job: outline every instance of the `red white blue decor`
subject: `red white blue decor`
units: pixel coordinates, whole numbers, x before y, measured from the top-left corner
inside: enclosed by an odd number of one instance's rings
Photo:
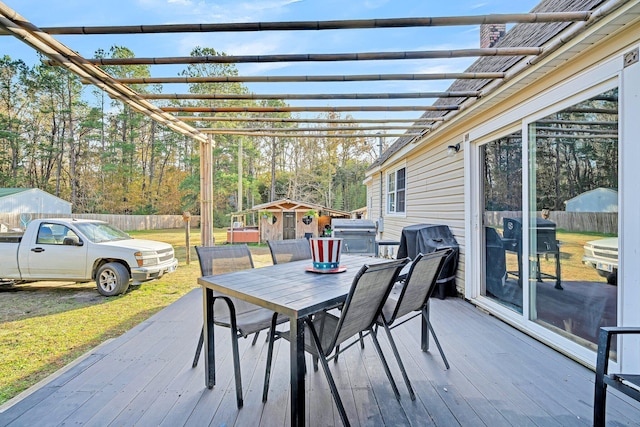
[[[313,269],[318,271],[329,270],[335,270],[339,268],[340,257],[343,238],[311,238],[310,241],[313,263]]]

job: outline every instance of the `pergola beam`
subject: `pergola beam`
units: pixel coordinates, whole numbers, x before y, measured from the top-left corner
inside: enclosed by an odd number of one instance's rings
[[[339,112],[356,111],[379,112],[406,111],[451,111],[459,109],[459,105],[448,105],[444,106],[338,106],[334,107],[328,106],[319,107],[313,106],[291,107],[159,107],[163,112],[180,112],[203,113],[230,113],[253,112],[259,113],[280,112]]]
[[[322,94],[257,94],[253,93],[247,94],[218,93],[200,94],[192,94],[188,93],[180,94],[141,94],[142,97],[149,100],[208,100],[212,99],[225,100],[256,100],[260,99],[273,100],[351,100],[374,99],[408,99],[431,98],[457,98],[480,97],[480,91],[460,91],[458,92],[426,92],[404,93],[342,93],[338,94],[334,93]]]
[[[91,34],[95,35],[116,34],[139,34],[201,32],[244,32],[267,31],[305,31],[353,29],[452,26],[490,24],[562,22],[587,21],[592,13],[588,11],[570,12],[495,14],[445,17],[427,17],[349,20],[307,21],[231,23],[187,24],[112,26],[85,26],[43,27],[41,30],[48,34],[61,35],[82,35]]]
[[[220,131],[215,129],[198,129],[204,133],[209,134],[236,135],[249,136],[272,137],[299,138],[361,138],[384,137],[411,137],[423,135],[425,133],[355,133],[351,134],[331,133],[325,133],[321,132],[317,133],[290,133],[266,131],[261,131],[255,132],[240,130],[224,130]]]
[[[220,131],[220,133],[224,133],[237,131],[254,132],[272,131],[273,132],[318,132],[355,131],[389,130],[425,129],[429,129],[429,126],[421,125],[411,125],[409,126],[338,126],[322,127],[318,126],[304,127],[290,127],[276,128],[272,127],[244,128],[240,127],[236,128],[198,128],[199,131],[207,133],[211,131]]]
[[[294,123],[429,123],[439,121],[444,121],[443,117],[408,119],[331,119],[309,118],[288,118],[266,117],[235,117],[203,116],[174,116],[181,121],[201,121],[205,122],[209,121],[218,122],[271,122]]]
[[[241,63],[301,62],[327,62],[350,61],[437,59],[450,58],[497,56],[533,56],[540,55],[544,49],[540,47],[505,47],[503,48],[489,48],[445,50],[382,52],[337,53],[323,54],[293,54],[259,55],[208,55],[204,56],[129,58],[97,58],[87,59],[91,64],[108,66],[127,65],[157,65],[216,63],[220,64]],[[45,64],[50,66],[59,65],[56,61],[46,60]]]
[[[369,81],[400,81],[445,80],[468,79],[502,79],[507,74],[503,72],[463,72],[459,73],[439,73],[417,74],[372,74],[350,75],[316,75],[294,76],[218,76],[196,77],[158,77],[124,78],[118,79],[119,82],[126,84],[159,84],[168,83],[172,84],[207,83],[222,83],[245,82],[255,83],[290,82],[346,82]]]

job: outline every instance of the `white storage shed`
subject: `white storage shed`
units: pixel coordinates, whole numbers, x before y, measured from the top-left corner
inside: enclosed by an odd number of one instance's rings
[[[73,205],[69,202],[37,188],[0,188],[0,213],[12,214],[31,213],[71,214]]]
[[[596,189],[585,192],[565,202],[567,212],[618,212],[618,191],[606,188],[596,188]]]

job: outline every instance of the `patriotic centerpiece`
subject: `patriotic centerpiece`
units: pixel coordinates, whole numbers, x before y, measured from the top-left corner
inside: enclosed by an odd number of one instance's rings
[[[314,270],[333,270],[339,267],[341,248],[343,239],[339,238],[312,238],[309,239],[311,247],[313,266]]]

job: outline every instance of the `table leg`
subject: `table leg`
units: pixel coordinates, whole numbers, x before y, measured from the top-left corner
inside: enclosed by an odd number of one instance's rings
[[[555,288],[560,290],[564,290],[561,284],[561,274],[560,255],[559,244],[557,243],[558,250],[555,254],[556,264],[556,283]]]
[[[214,306],[213,290],[203,287],[203,316],[204,338],[205,386],[210,389],[215,385],[215,356],[214,333],[214,325],[213,321],[214,317],[214,313],[213,304]]]
[[[290,322],[290,360],[291,408],[291,426],[305,426],[305,377],[304,322],[303,318],[295,319],[292,318]]]

